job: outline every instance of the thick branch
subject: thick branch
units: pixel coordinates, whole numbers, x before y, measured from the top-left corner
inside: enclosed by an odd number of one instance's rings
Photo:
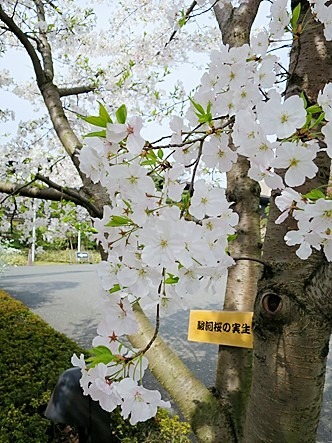
[[[51,48],[49,44],[47,39],[46,32],[42,31],[39,31],[39,36],[40,42],[38,45],[38,50],[42,56],[44,67],[44,72],[46,77],[48,81],[53,81],[54,76],[54,72]],[[45,14],[44,7],[43,3],[39,0],[35,0],[37,11],[37,16],[40,21],[45,21]]]
[[[223,38],[224,44],[229,43],[230,47],[242,45],[249,42],[250,30],[257,13],[261,0],[250,0],[247,2],[242,2],[238,8],[232,8],[231,3],[223,3],[221,7],[218,2],[214,7],[214,12]]]
[[[70,201],[78,205],[86,208],[90,214],[97,217],[101,217],[102,213],[90,200],[83,196],[80,192],[73,188],[63,187],[55,183],[48,179],[37,174],[36,179],[40,180],[48,184],[49,188],[39,188],[30,184],[16,184],[0,181],[0,192],[8,195],[8,197],[12,195],[18,195],[31,198],[35,198],[54,201],[62,201],[60,200]],[[0,203],[4,203],[4,199],[0,202]]]
[[[58,88],[58,90],[60,97],[83,94],[95,91],[96,89],[96,87],[91,85],[92,86],[80,86],[68,88]]]
[[[76,199],[55,189],[49,188],[39,188],[29,185],[25,186],[24,184],[15,184],[7,182],[0,182],[0,192],[5,194],[12,195],[18,195],[26,197],[42,199],[54,201],[59,201],[64,200],[71,201],[77,204],[81,203]]]
[[[292,0],[292,8],[301,3],[301,12],[298,23],[302,24],[303,30],[293,42],[290,57],[290,65],[288,70],[290,74],[288,81],[286,93],[286,97],[294,94],[298,94],[303,90],[310,104],[316,103],[318,92],[323,88],[325,84],[332,81],[332,60],[331,56],[332,50],[332,42],[325,39],[323,32],[323,25],[315,20],[311,10],[309,4],[306,0]]]
[[[102,217],[102,212],[88,199],[83,196],[76,190],[72,188],[61,186],[57,184],[48,178],[37,173],[35,177],[36,179],[41,181],[48,185],[48,186],[69,197],[80,202],[79,204],[84,207],[88,210],[90,214],[93,214],[98,217]]]

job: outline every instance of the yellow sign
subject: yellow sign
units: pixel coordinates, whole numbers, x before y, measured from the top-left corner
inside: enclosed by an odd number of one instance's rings
[[[253,348],[252,320],[253,312],[225,311],[215,311],[193,310],[190,313],[188,333],[188,340],[193,341],[219,344],[238,347]]]

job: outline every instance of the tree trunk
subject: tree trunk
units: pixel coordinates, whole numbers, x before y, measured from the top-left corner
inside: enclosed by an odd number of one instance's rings
[[[243,156],[239,156],[238,161],[227,175],[227,194],[228,200],[234,202],[233,209],[240,214],[240,220],[237,229],[237,237],[229,244],[229,250],[232,257],[242,257],[259,259],[261,255],[260,216],[259,204],[260,190],[259,185],[248,177],[249,162]],[[238,439],[242,437],[251,382],[251,373],[252,353],[250,349],[225,346],[219,346],[216,379],[216,387],[221,398],[229,405]],[[257,290],[257,282],[261,266],[256,262],[249,260],[237,261],[235,266],[229,270],[224,303],[224,310],[237,311],[252,311]],[[223,38],[223,43],[233,47],[249,43],[249,36],[252,23],[256,15],[260,2],[256,0],[241,5],[236,9],[227,4],[222,7],[215,5],[215,13]]]
[[[263,252],[263,259],[266,264],[259,286],[254,309],[254,349],[252,387],[246,422],[244,442],[248,443],[265,442],[315,442],[324,386],[325,370],[331,331],[332,308],[331,303],[332,291],[331,287],[332,267],[327,263],[321,252],[315,252],[305,261],[299,259],[295,254],[296,248],[287,246],[283,239],[287,231],[295,228],[295,221],[289,217],[283,224],[277,226],[274,222],[280,213],[274,203],[275,197],[279,194],[275,191],[272,195],[269,218]],[[305,16],[306,24],[302,33],[295,39],[292,47],[290,65],[290,76],[287,87],[286,96],[303,91],[312,103],[316,101],[319,88],[331,80],[332,72],[331,67],[332,45],[324,40],[322,26],[314,22],[307,4],[303,0],[300,24]],[[303,193],[328,183],[330,168],[330,162],[325,154],[320,154],[316,161],[319,171],[318,176],[298,188],[299,192]]]

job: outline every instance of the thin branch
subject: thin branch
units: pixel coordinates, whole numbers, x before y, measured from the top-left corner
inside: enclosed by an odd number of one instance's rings
[[[194,168],[191,180],[189,187],[189,192],[190,196],[192,196],[194,191],[194,181],[198,167],[199,163],[202,153],[203,145],[203,141],[201,141],[200,144],[198,154]]]
[[[184,17],[186,22],[189,20],[191,12],[192,12],[197,4],[196,0],[194,0],[185,13],[185,15]],[[168,48],[167,47],[175,37],[178,31],[176,28],[172,33],[168,41],[164,46],[163,50],[164,49]],[[161,54],[162,50],[161,50],[157,52],[156,56],[158,56]]]
[[[203,135],[193,140],[189,140],[190,135],[195,133],[195,130],[200,127],[206,123],[201,123],[194,128],[191,132],[187,133],[188,134],[185,138],[181,143],[172,143],[165,145],[154,146],[149,142],[144,148],[145,150],[158,149],[173,148],[182,147],[186,145],[191,145],[198,142],[204,141],[207,137],[212,135],[224,129],[235,121],[235,117],[233,116],[220,126],[211,128],[210,130],[205,132],[201,131],[198,133],[203,133]],[[223,115],[222,117],[217,117],[212,120],[219,120],[225,118]]]
[[[213,9],[216,4],[217,6],[217,4],[219,0],[215,0],[215,1],[209,8],[192,15],[190,18],[194,18],[205,14]]]
[[[13,223],[14,219],[16,212],[17,214],[18,209],[16,200],[14,197],[14,210],[11,215],[10,220],[10,232],[12,235],[14,230]]]
[[[3,9],[0,4],[0,20],[7,25],[9,29],[17,38],[25,48],[32,62],[35,72],[38,85],[40,87],[45,83],[46,79],[42,66],[35,50],[25,33],[17,26],[13,19],[8,16]]]
[[[140,354],[144,354],[149,350],[156,339],[158,335],[159,331],[160,323],[160,306],[161,305],[157,304],[156,311],[156,321],[154,333],[151,339],[148,343],[143,350],[140,351]]]
[[[151,347],[156,339],[158,335],[160,326],[160,306],[161,305],[157,304],[156,309],[156,320],[154,333],[152,337],[144,348],[136,352],[135,354],[130,357],[125,357],[125,360],[126,364],[132,361],[140,356],[145,354]]]

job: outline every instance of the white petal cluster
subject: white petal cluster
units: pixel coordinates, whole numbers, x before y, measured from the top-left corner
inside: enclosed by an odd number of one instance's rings
[[[230,171],[240,155],[246,157],[250,164],[248,175],[255,181],[264,181],[270,188],[281,189],[281,194],[275,201],[282,213],[275,223],[281,223],[290,215],[297,221],[298,229],[287,233],[285,240],[289,246],[300,245],[296,253],[301,258],[306,259],[314,249],[323,250],[328,260],[332,260],[331,232],[332,200],[307,197],[292,189],[315,177],[318,169],[315,163],[317,154],[325,149],[330,156],[332,149],[332,127],[329,122],[323,128],[327,149],[310,138],[310,112],[301,96],[292,96],[284,100],[275,85],[279,59],[267,52],[271,38],[281,38],[290,21],[286,0],[274,0],[271,5],[271,26],[253,37],[250,45],[231,48],[224,45],[211,53],[209,68],[202,76],[201,84],[190,99],[190,105],[185,117],[173,116],[170,122],[171,134],[158,140],[170,140],[165,146],[146,142],[140,133],[143,126],[142,118],[132,117],[125,123],[107,123],[106,136],[87,143],[80,153],[82,171],[104,186],[108,194],[110,205],[104,206],[103,219],[95,219],[96,239],[102,246],[109,259],[98,267],[98,271],[106,297],[105,306],[105,318],[100,322],[93,345],[105,347],[120,358],[107,364],[101,363],[90,368],[84,367],[81,359],[75,361],[82,369],[84,391],[90,394],[108,411],[120,405],[124,418],[130,417],[132,425],[155,414],[157,406],[167,406],[158,393],[147,391],[138,381],[136,368],[147,365],[141,354],[124,346],[121,336],[134,333],[137,328],[132,306],[137,302],[144,308],[154,308],[158,305],[162,315],[185,306],[188,296],[217,286],[218,280],[234,262],[227,252],[228,238],[235,233],[239,219],[218,182],[207,178],[206,174],[218,175]],[[332,115],[331,107],[332,89],[328,84],[319,95],[318,103],[329,121]],[[178,19],[174,8],[169,14],[169,21]]]
[[[310,2],[317,19],[324,25],[324,35],[326,39],[326,40],[331,41],[332,39],[332,10],[331,5],[326,2],[322,0],[310,0]]]
[[[321,198],[314,201],[308,198],[303,197],[295,191],[287,188],[283,190],[281,196],[276,198],[276,204],[282,213],[276,222],[280,224],[290,213],[297,222],[298,228],[297,230],[288,231],[285,237],[286,244],[290,246],[300,245],[296,252],[297,256],[302,259],[306,259],[312,254],[312,248],[319,250],[322,248],[328,261],[332,261],[332,200],[328,200]]]

